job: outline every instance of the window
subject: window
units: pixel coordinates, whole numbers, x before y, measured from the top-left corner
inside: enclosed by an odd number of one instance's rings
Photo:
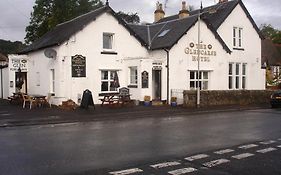
[[[163,31],[158,35],[158,37],[162,37],[166,35],[170,30],[171,29],[167,29]]]
[[[229,70],[228,81],[229,89],[246,89],[246,67],[247,67],[246,63],[229,63]]]
[[[115,70],[102,70],[101,73],[101,91],[104,92],[116,92],[117,90],[117,88],[113,86],[114,80],[114,76],[116,72],[117,74],[117,71]]]
[[[113,42],[114,34],[112,33],[103,33],[103,49],[105,49],[112,50],[113,48]]]
[[[199,84],[200,90],[207,90],[208,88],[209,76],[209,72],[205,71],[200,71],[199,74]],[[198,81],[198,72],[196,71],[190,71],[190,89],[197,89],[198,85],[197,87]]]
[[[55,92],[55,71],[56,70],[52,69],[50,71],[50,78],[51,76],[50,81],[50,92],[53,93]]]
[[[229,89],[233,89],[233,64],[230,63],[229,66]]]
[[[242,42],[243,28],[234,27],[233,30],[233,47],[236,48],[242,48]]]
[[[137,67],[136,66],[134,67],[129,67],[130,71],[130,85],[137,85],[138,81],[138,76]]]
[[[246,65],[244,62],[242,65],[242,89],[246,89]]]

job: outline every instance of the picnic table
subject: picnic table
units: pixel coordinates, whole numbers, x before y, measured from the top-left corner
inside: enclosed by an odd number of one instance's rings
[[[105,105],[103,104],[108,104],[109,106],[118,105],[121,103],[123,105],[130,102],[131,101],[130,97],[131,95],[129,93],[129,89],[124,87],[119,89],[119,92],[105,93],[104,93],[100,95],[104,97],[101,99],[100,99],[102,102],[101,106]]]

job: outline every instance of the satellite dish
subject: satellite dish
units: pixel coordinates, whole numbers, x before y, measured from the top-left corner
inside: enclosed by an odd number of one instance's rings
[[[57,55],[57,52],[53,49],[49,48],[44,51],[44,55],[48,58],[52,58],[55,59]]]

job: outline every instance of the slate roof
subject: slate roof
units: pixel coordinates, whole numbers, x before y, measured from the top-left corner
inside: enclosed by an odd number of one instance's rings
[[[108,12],[112,14],[118,21],[122,25],[144,46],[148,49],[152,50],[161,49],[169,49],[173,47],[183,35],[187,33],[190,28],[197,22],[197,15],[200,10],[197,10],[190,12],[190,16],[182,19],[178,19],[178,15],[170,16],[162,19],[156,23],[143,25],[129,24],[123,20],[106,4],[105,6],[76,18],[67,22],[57,25],[54,29],[47,33],[31,45],[24,49],[21,53],[22,54],[34,51],[61,44],[69,39],[73,35],[77,32],[81,30],[87,25],[94,20],[103,13]],[[234,0],[225,3],[219,4],[205,8],[203,10],[202,20],[206,23],[208,27],[214,34],[216,39],[220,42],[222,46],[226,51],[226,52],[231,53],[231,51],[225,43],[217,32],[217,30],[219,27],[238,4],[242,7],[250,20],[259,34],[259,30],[241,0]],[[161,33],[165,31],[165,35],[161,36]]]

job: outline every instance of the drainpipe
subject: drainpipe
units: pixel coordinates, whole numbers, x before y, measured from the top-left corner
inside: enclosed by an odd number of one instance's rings
[[[167,72],[167,99],[166,104],[169,104],[169,51],[171,50],[165,49],[163,50],[166,52],[167,56],[167,66],[166,64]]]
[[[3,100],[3,73],[2,69],[5,67],[1,66],[0,65],[1,73],[1,97]]]

